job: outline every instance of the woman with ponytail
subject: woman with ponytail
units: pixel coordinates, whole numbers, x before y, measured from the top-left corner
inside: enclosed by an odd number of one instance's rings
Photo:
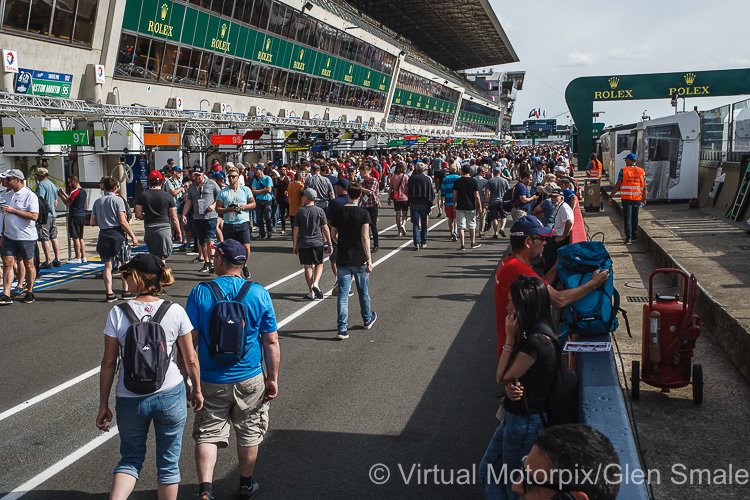
[[[102,430],[108,432],[113,415],[108,402],[119,358],[121,362],[116,390],[116,412],[120,441],[120,461],[115,469],[110,498],[115,500],[128,498],[134,488],[145,459],[147,437],[152,421],[155,434],[158,494],[160,500],[176,499],[180,480],[179,462],[183,430],[187,414],[187,400],[191,400],[195,411],[201,409],[203,403],[197,354],[192,343],[192,325],[183,307],[157,298],[163,287],[172,285],[174,281],[171,269],[165,266],[160,258],[152,254],[140,253],[120,267],[122,277],[137,297],[110,310],[105,328],[105,350],[100,371],[100,406],[95,425]],[[166,339],[166,346],[161,346],[169,356],[168,365],[162,382],[149,393],[136,389],[131,379],[125,380],[130,358],[133,354],[125,348],[127,340],[136,334],[131,326],[136,321],[156,321],[158,318]],[[192,383],[191,395],[186,398],[186,387],[174,356],[174,343],[179,345],[186,371]],[[146,351],[148,344],[139,350]]]

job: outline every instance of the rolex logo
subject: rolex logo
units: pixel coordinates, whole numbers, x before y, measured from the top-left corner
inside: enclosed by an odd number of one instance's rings
[[[165,20],[168,14],[169,7],[166,3],[161,6],[160,14],[162,22],[163,21]]]
[[[300,49],[300,52],[299,59],[302,60],[304,55],[304,49]]]
[[[685,80],[688,85],[692,85],[694,83],[696,76],[694,73],[687,73],[689,74],[685,74],[684,77]]]
[[[617,77],[612,77],[608,80],[611,88],[612,89],[616,89],[619,83],[619,78]]]
[[[271,40],[269,37],[266,41],[265,48],[266,51],[268,51],[270,50]]]
[[[221,27],[221,31],[220,36],[222,38],[224,37],[227,31],[227,24],[225,23],[223,23]]]
[[[332,59],[328,58],[326,66],[327,68],[331,66],[330,65],[331,60]]]
[[[370,77],[371,71],[368,71],[367,78],[368,80]]]
[[[354,65],[350,65],[349,71],[349,75],[351,75],[352,74],[353,66]]]

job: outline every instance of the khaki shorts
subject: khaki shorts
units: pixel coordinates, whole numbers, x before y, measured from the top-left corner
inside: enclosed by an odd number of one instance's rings
[[[512,218],[515,220],[517,220],[528,215],[526,211],[517,208],[513,208],[511,212]]]
[[[472,230],[476,229],[476,216],[475,211],[458,210],[456,211],[457,229],[467,229]]]
[[[215,444],[220,448],[224,448],[228,445],[230,430],[230,422],[234,428],[239,446],[250,447],[260,445],[268,428],[268,403],[264,404],[263,399],[265,388],[264,377],[262,373],[254,377],[240,382],[221,384],[216,384],[201,382],[201,386],[204,399],[203,408],[195,414],[194,425],[192,434],[196,444],[205,443]]]

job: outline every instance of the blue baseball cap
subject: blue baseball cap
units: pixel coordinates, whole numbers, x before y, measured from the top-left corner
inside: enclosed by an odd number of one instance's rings
[[[554,229],[545,227],[538,218],[532,215],[528,215],[518,219],[511,228],[511,236],[530,236],[534,235],[551,236],[554,234]]]
[[[344,178],[337,180],[336,185],[337,185],[344,189],[347,189],[349,185],[349,180]]]
[[[173,166],[171,170],[173,172],[177,171],[182,172],[182,168],[180,166],[176,165],[174,166]]]
[[[631,153],[630,153],[623,159],[628,160],[637,161],[637,157],[635,154]]]
[[[245,265],[247,258],[245,249],[243,245],[234,239],[225,239],[223,242],[211,246],[222,256],[222,258],[234,265]]]

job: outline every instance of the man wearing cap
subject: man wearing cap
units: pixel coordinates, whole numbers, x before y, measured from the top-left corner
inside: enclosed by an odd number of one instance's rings
[[[552,229],[544,227],[536,217],[527,215],[518,219],[511,228],[510,240],[511,252],[501,262],[496,272],[495,279],[495,299],[496,321],[498,340],[497,356],[499,360],[505,343],[505,320],[507,313],[506,308],[509,301],[510,285],[521,275],[538,276],[531,266],[532,261],[541,255],[548,238],[555,233]],[[595,271],[590,281],[578,287],[566,290],[559,291],[548,285],[551,304],[557,307],[563,307],[580,299],[603,284],[609,276],[609,270],[604,271]]]
[[[136,201],[135,214],[136,219],[143,220],[145,232],[144,239],[149,253],[158,256],[164,261],[172,254],[172,228],[181,241],[181,235],[174,197],[162,188],[163,177],[159,171],[155,170],[149,173],[148,180],[149,189],[142,192]]]
[[[256,202],[255,211],[256,217],[256,221],[259,231],[259,236],[261,239],[265,238],[270,239],[272,226],[272,195],[273,183],[271,178],[265,175],[263,164],[256,164],[254,167],[254,176],[251,186],[251,190]]]
[[[35,175],[37,181],[36,194],[44,199],[49,207],[49,210],[47,223],[38,226],[39,241],[41,242],[45,257],[45,262],[40,265],[41,269],[49,269],[62,266],[59,257],[58,231],[56,225],[56,211],[58,199],[57,192],[57,187],[48,179],[49,175],[48,169],[43,167],[36,170]],[[51,261],[50,243],[55,259]]]
[[[316,195],[315,205],[321,208],[325,211],[327,209],[329,201],[335,197],[333,187],[329,179],[320,174],[320,165],[314,162],[311,166],[312,175],[305,180],[305,189],[311,188],[315,191]]]
[[[562,190],[558,188],[551,188],[549,198],[554,208],[553,219],[553,234],[547,242],[543,253],[545,262],[544,269],[545,276],[554,267],[556,271],[557,255],[558,249],[570,243],[570,237],[574,221],[574,216],[573,209],[564,201]]]
[[[335,339],[342,340],[348,338],[348,300],[352,277],[356,283],[359,297],[361,314],[365,329],[370,329],[373,325],[377,318],[377,314],[371,310],[368,288],[369,284],[369,275],[373,268],[370,246],[369,228],[370,216],[367,211],[357,205],[362,193],[362,188],[358,183],[350,182],[347,189],[348,203],[334,214],[331,220],[333,240],[338,243],[337,270],[337,282],[338,286],[337,309],[338,314],[337,323],[338,334]]]
[[[630,153],[625,158],[626,166],[621,169],[618,178],[618,180],[609,197],[608,202],[612,206],[612,200],[615,194],[620,191],[624,217],[625,243],[628,244],[637,240],[639,219],[639,208],[646,205],[647,199],[647,189],[645,179],[645,171],[636,165],[637,159],[635,154]]]
[[[246,258],[249,262],[251,236],[250,231],[250,212],[256,205],[252,192],[249,188],[239,183],[240,174],[238,169],[234,165],[227,167],[229,185],[220,192],[217,198],[217,211],[224,219],[224,239],[232,239],[242,244],[246,252]],[[247,266],[243,266],[242,272],[245,279],[249,279],[250,275]]]
[[[209,351],[212,313],[218,300],[208,283],[201,283],[192,290],[187,301],[186,310],[193,326],[193,342],[197,349],[200,364],[201,388],[204,398],[203,408],[196,413],[192,435],[196,443],[195,454],[199,485],[199,499],[213,500],[212,483],[218,448],[226,448],[229,443],[230,422],[236,433],[239,468],[239,498],[251,499],[260,488],[253,475],[259,445],[263,440],[268,428],[268,403],[277,396],[280,355],[276,318],[270,295],[264,287],[240,278],[241,269],[246,265],[246,249],[235,240],[228,239],[216,245],[215,270],[218,277],[212,281],[224,297],[236,299],[246,307],[247,319],[244,356],[236,363],[227,365],[214,360]],[[238,296],[243,288],[246,292],[242,297]],[[267,370],[264,377],[263,360]]]
[[[299,257],[300,264],[303,265],[305,278],[309,291],[306,298],[311,300],[315,298],[322,299],[324,296],[319,286],[319,281],[323,273],[324,250],[324,242],[328,247],[328,254],[332,252],[333,248],[330,233],[327,222],[326,214],[322,208],[314,205],[316,193],[313,189],[307,188],[303,190],[302,204],[297,211],[293,225],[293,253]]]
[[[506,214],[502,207],[504,194],[510,189],[508,181],[503,175],[502,167],[495,167],[493,170],[493,177],[487,181],[487,186],[485,198],[488,213],[487,218],[488,223],[491,223],[494,233],[492,238],[498,238],[498,231],[504,237],[506,236],[505,229],[507,218]]]
[[[330,227],[332,217],[337,213],[348,203],[349,199],[347,193],[349,182],[345,177],[341,179],[337,180],[335,187],[337,197],[330,201],[327,213],[328,223]],[[335,240],[331,238],[333,248],[329,260],[334,277],[337,278],[337,266],[338,246]],[[336,296],[338,292],[338,286],[337,282],[333,289],[332,295]],[[353,291],[349,293],[352,295]]]
[[[170,176],[165,180],[163,185],[165,190],[172,196],[175,202],[177,214],[182,214],[184,206],[184,196],[190,186],[190,182],[183,183],[183,172],[180,166],[173,166],[170,172]],[[181,232],[174,231],[173,236],[176,240],[179,233],[182,237],[178,239],[181,245],[180,250],[185,250],[189,241],[190,223],[189,219],[185,225],[180,224]]]
[[[217,196],[220,190],[218,185],[212,180],[205,178],[203,166],[196,166],[193,171],[193,182],[188,189],[182,215],[182,223],[187,225],[187,214],[192,211],[192,231],[198,241],[199,249],[199,256],[196,261],[205,263],[199,272],[209,273],[213,272],[211,244],[216,238],[216,230],[218,215],[215,209]]]
[[[37,247],[38,234],[35,222],[39,215],[39,202],[36,194],[23,184],[25,178],[21,170],[11,169],[0,174],[8,191],[0,201],[0,209],[4,218],[3,225],[1,252],[3,264],[3,294],[0,298],[0,305],[12,304],[11,296],[11,287],[14,274],[13,267],[16,260],[23,265],[26,272],[26,281],[28,288],[23,300],[24,303],[31,303],[35,301],[33,290],[36,274],[34,259]],[[18,287],[23,286],[19,279]]]

